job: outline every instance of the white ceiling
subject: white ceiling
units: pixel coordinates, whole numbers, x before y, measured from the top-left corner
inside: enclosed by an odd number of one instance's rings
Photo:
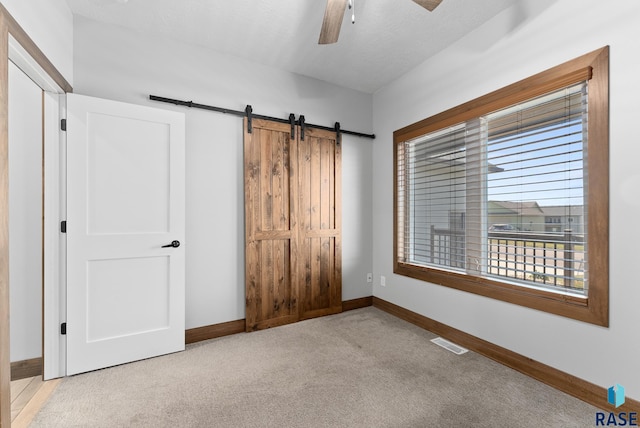
[[[346,13],[338,43],[330,45],[317,45],[326,2],[321,0],[66,0],[73,13],[95,20],[137,30],[146,34],[167,36],[189,43],[194,44],[342,86],[371,93],[397,78],[515,3],[520,0],[445,0],[434,12],[429,12],[410,0],[355,0],[356,23],[352,26],[349,12]]]

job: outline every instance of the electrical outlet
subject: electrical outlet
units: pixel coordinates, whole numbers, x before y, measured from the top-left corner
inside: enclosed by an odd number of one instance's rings
[[[373,281],[373,277],[372,273],[367,273],[367,275],[366,279],[367,283],[372,283]]]
[[[380,276],[380,285],[382,286],[386,286],[386,277],[384,276]]]

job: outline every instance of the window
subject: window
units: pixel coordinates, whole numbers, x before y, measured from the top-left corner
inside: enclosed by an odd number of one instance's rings
[[[601,325],[608,325],[608,51],[606,47],[402,129],[394,132],[394,243],[394,272],[404,275]]]

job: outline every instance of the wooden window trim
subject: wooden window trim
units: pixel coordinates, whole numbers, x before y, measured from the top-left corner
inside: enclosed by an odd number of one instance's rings
[[[393,252],[394,273],[515,304],[606,327],[609,326],[609,46],[599,49],[468,102],[405,127],[394,132],[394,245]],[[589,287],[586,299],[543,290],[512,285],[484,278],[398,262],[398,221],[398,145],[420,136],[530,99],[584,80],[589,80],[588,102],[589,110],[587,153],[588,172],[587,176],[588,214],[587,234],[589,253]]]

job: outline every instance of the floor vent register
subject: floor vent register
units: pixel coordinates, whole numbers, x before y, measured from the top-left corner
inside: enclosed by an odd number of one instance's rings
[[[468,350],[453,343],[440,337],[437,338],[433,339],[432,338],[431,342],[456,354],[456,355],[460,355],[465,353],[469,351]]]

